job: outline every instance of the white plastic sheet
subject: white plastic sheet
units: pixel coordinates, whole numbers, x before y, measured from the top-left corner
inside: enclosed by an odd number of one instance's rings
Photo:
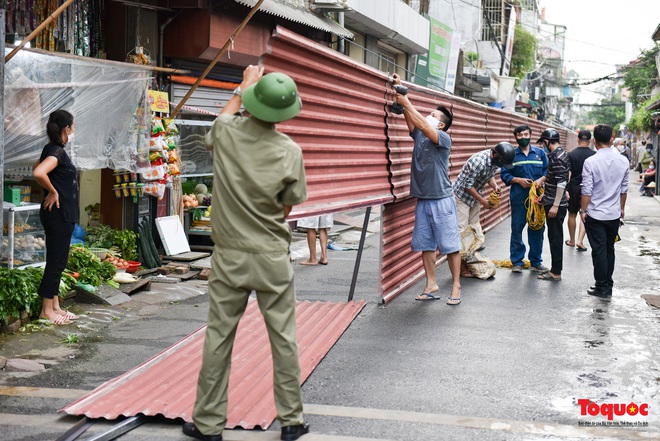
[[[31,166],[39,157],[43,147],[48,141],[46,133],[46,123],[51,112],[61,108],[73,113],[75,122],[75,138],[65,147],[76,167],[81,170],[109,168],[135,171],[138,152],[148,151],[150,110],[143,107],[148,101],[146,94],[148,84],[151,79],[151,71],[125,64],[113,63],[100,60],[69,57],[25,51],[21,51],[5,65],[5,118],[4,122],[5,138],[5,175],[24,176],[31,175]]]

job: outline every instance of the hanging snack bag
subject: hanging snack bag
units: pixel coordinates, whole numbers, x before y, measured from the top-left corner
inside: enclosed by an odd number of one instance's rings
[[[169,150],[177,148],[176,147],[176,138],[171,136],[166,138],[166,142],[167,146],[165,147]]]
[[[154,115],[152,115],[152,136],[159,136],[165,132],[165,129],[161,118]]]
[[[175,135],[179,134],[179,130],[174,121],[174,119],[168,118],[163,118],[163,122],[165,127],[166,133],[169,135]]]
[[[175,163],[179,162],[179,158],[178,151],[175,149],[173,149],[168,151],[168,160],[167,162],[171,164],[171,163]]]
[[[162,138],[160,137],[151,137],[149,141],[149,150],[152,151],[162,151],[164,146],[165,146]]]
[[[165,165],[157,165],[159,166],[154,166],[140,169],[139,171],[144,181],[151,181],[156,180],[163,179],[165,172]]]
[[[169,172],[170,175],[175,176],[179,175],[181,174],[178,162],[173,162],[168,164]]]
[[[165,191],[166,185],[156,181],[154,182],[149,182],[145,184],[144,189],[144,194],[146,194],[158,198],[159,200],[163,198]]]
[[[149,155],[149,161],[154,165],[153,163],[158,160],[161,159],[163,159],[162,151],[151,151]],[[155,164],[158,165],[160,164]]]

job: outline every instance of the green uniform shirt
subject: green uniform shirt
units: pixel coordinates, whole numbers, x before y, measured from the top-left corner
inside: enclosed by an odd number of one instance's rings
[[[284,217],[284,205],[294,206],[307,200],[304,167],[301,148],[288,136],[275,130],[274,124],[234,115],[219,115],[206,137],[206,144],[213,147],[214,175],[213,198],[213,209],[211,214],[212,236],[215,245],[224,248],[256,253],[288,252],[291,239],[291,231]]]

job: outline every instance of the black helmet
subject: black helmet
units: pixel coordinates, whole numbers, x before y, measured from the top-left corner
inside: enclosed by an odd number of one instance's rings
[[[499,167],[510,168],[515,159],[515,149],[510,143],[506,142],[501,142],[492,149],[496,155],[492,160],[493,164]]]
[[[544,139],[551,141],[561,142],[560,141],[560,135],[558,131],[554,129],[550,128],[551,129],[546,129],[542,132],[540,138],[536,141],[539,142]]]

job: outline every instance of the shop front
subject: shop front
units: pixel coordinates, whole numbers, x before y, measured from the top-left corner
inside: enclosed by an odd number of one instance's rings
[[[151,116],[147,91],[151,78],[151,70],[141,66],[35,50],[22,50],[6,64],[5,87],[5,108],[10,109],[6,114],[4,135],[3,200],[3,233],[2,261],[5,266],[33,264],[42,264],[45,260],[43,247],[39,245],[43,237],[39,219],[39,207],[42,197],[42,189],[32,177],[32,169],[47,141],[45,130],[47,118],[52,111],[62,108],[69,110],[75,116],[76,136],[65,148],[79,172],[81,225],[103,223],[103,212],[97,209],[103,194],[121,200],[121,211],[127,213],[135,206],[140,207],[141,195],[151,192],[142,177],[152,171],[149,160]],[[114,182],[106,185],[102,181],[103,170],[111,170]],[[163,192],[159,187],[152,192],[157,195]],[[123,222],[115,227],[122,228],[126,226]],[[126,172],[121,175],[113,170]]]

